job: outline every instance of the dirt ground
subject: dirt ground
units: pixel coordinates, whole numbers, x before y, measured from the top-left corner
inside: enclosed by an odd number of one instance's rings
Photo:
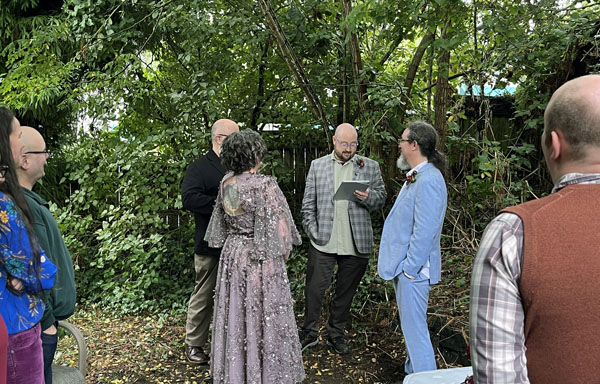
[[[117,316],[99,308],[80,308],[70,321],[78,326],[86,337],[88,350],[88,370],[87,379],[89,383],[211,383],[208,366],[189,365],[184,358],[184,316],[175,317],[162,315]],[[394,383],[402,381],[405,350],[394,304],[381,303],[372,305],[361,311],[362,316],[353,315],[351,326],[347,336],[352,353],[345,357],[330,352],[323,339],[320,344],[304,353],[304,364],[307,377],[304,383]],[[432,292],[429,321],[439,368],[467,365],[465,337],[468,330],[467,306],[464,287],[438,285]],[[57,360],[64,365],[76,365],[75,345],[71,337],[65,336],[60,340]]]

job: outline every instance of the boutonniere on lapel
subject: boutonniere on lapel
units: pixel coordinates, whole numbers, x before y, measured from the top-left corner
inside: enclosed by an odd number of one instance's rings
[[[407,174],[406,178],[408,183],[412,183],[416,182],[416,177],[418,172],[416,171],[415,171],[411,173],[413,174]]]
[[[365,164],[364,160],[362,158],[358,158],[356,164],[357,162],[357,164],[359,168],[363,168]]]

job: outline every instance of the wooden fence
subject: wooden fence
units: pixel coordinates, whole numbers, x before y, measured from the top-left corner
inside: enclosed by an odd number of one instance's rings
[[[264,173],[269,174],[276,175],[279,186],[285,195],[295,219],[300,220],[300,213],[306,178],[312,160],[322,156],[328,152],[328,148],[326,144],[320,146],[307,143],[307,145],[294,148],[289,148],[282,145],[278,148],[271,147],[269,154],[265,160],[265,166]],[[171,209],[161,214],[164,218],[165,222],[172,228],[178,228],[182,225],[193,225],[193,220],[190,215],[183,215],[181,210]]]

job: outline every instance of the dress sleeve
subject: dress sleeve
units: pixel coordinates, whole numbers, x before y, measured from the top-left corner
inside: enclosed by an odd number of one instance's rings
[[[227,224],[225,220],[225,214],[223,206],[223,201],[222,192],[223,188],[221,183],[215,204],[205,235],[204,240],[208,242],[208,246],[212,248],[222,248],[227,237]]]
[[[286,261],[288,258],[293,245],[301,245],[301,238],[295,225],[287,202],[282,192],[279,188],[275,180],[271,178],[268,178],[260,190],[262,196],[256,196],[260,199],[257,204],[254,228],[254,239],[256,256],[258,260],[265,260],[270,258],[283,256]]]

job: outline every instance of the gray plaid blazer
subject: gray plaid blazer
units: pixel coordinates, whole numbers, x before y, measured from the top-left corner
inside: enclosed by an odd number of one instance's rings
[[[312,161],[307,177],[302,206],[302,225],[311,240],[318,245],[326,245],[330,239],[333,225],[334,209],[333,197],[334,193],[334,182],[333,153]],[[369,180],[369,197],[361,202],[348,202],[349,216],[352,234],[357,251],[361,254],[371,254],[373,246],[373,232],[370,213],[381,208],[384,204],[387,196],[384,183],[381,174],[379,164],[375,161],[362,156],[355,155],[351,160],[353,164],[353,180]],[[360,159],[364,164],[361,168],[358,164]]]

